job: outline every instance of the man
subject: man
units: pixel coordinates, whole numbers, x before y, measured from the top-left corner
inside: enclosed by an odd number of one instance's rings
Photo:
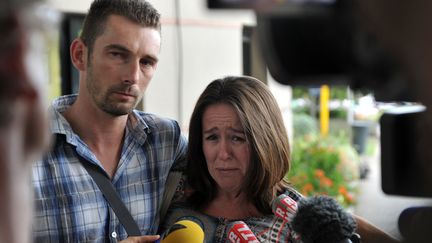
[[[52,130],[55,140],[53,148],[42,160],[37,162],[33,170],[33,179],[36,200],[33,235],[35,242],[114,242],[127,238],[127,233],[101,192],[84,167],[84,163],[95,165],[109,177],[115,189],[138,225],[143,237],[134,239],[144,242],[153,242],[159,236],[148,236],[156,233],[159,221],[158,212],[161,205],[167,175],[172,166],[179,166],[183,164],[186,145],[178,124],[174,121],[134,110],[141,98],[156,70],[161,43],[160,28],[160,15],[150,4],[142,0],[94,0],[84,22],[82,33],[71,45],[70,51],[73,64],[79,70],[80,82],[78,95],[63,96],[54,101],[51,108],[52,118]]]
[[[48,144],[47,127],[47,121],[41,97],[40,86],[31,66],[27,65],[28,58],[37,58],[40,63],[40,57],[32,55],[34,44],[31,37],[32,33],[40,33],[45,30],[38,28],[49,24],[33,15],[39,6],[39,1],[33,0],[2,0],[0,4],[0,123],[0,194],[2,198],[0,202],[0,242],[25,243],[30,241],[32,210],[32,194],[30,181],[31,165],[30,161],[35,160],[35,156],[39,157]]]

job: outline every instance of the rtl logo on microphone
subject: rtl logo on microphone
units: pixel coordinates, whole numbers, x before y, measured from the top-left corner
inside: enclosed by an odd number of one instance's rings
[[[274,211],[275,215],[281,218],[285,221],[287,222],[291,222],[297,211],[297,202],[291,198],[287,196],[284,196],[281,200],[276,203]]]
[[[247,225],[243,223],[236,223],[230,230],[228,234],[228,238],[229,242],[234,243],[259,243],[259,242],[256,237]]]

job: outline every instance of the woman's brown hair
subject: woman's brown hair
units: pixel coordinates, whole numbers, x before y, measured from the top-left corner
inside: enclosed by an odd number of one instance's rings
[[[208,204],[216,195],[216,187],[215,182],[209,174],[202,146],[202,116],[208,106],[220,103],[225,103],[234,106],[240,119],[251,149],[251,157],[250,166],[244,179],[241,189],[261,213],[271,213],[271,202],[275,195],[275,188],[281,184],[285,184],[284,178],[290,167],[290,150],[287,133],[284,125],[282,115],[275,99],[266,85],[257,79],[246,76],[229,76],[224,78],[215,80],[208,85],[199,98],[192,114],[189,126],[188,166],[187,168],[188,182],[193,191],[189,199],[193,206],[201,208]]]

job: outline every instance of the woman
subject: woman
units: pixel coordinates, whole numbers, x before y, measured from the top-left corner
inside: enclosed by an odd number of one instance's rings
[[[301,198],[300,194],[290,187],[285,178],[290,166],[290,153],[287,132],[285,128],[280,110],[273,96],[265,84],[251,77],[228,77],[216,80],[209,84],[199,98],[192,114],[190,124],[189,137],[187,177],[184,188],[178,191],[181,195],[177,195],[178,200],[171,207],[161,228],[162,232],[180,219],[191,219],[202,224],[204,229],[206,242],[225,242],[230,223],[241,220],[247,224],[260,242],[297,242],[297,238],[292,234],[291,225],[273,215],[270,203],[282,192],[297,201]],[[384,237],[388,237],[378,229],[375,233]],[[371,226],[362,221],[363,226]]]

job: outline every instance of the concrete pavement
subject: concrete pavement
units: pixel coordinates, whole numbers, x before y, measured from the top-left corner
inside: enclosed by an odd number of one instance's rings
[[[401,212],[406,208],[416,206],[432,206],[432,199],[396,196],[384,194],[381,188],[381,173],[379,148],[377,152],[373,157],[362,157],[369,165],[370,171],[366,179],[360,180],[358,202],[354,209],[354,213],[364,218],[384,231],[395,237],[395,238],[402,239],[398,227],[398,219]]]

